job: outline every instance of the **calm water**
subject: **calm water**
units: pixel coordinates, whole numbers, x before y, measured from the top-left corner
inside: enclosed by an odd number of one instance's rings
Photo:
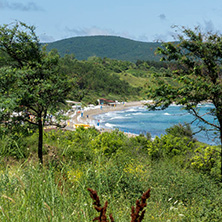
[[[194,117],[185,110],[182,109],[182,106],[171,106],[165,110],[159,111],[148,111],[146,107],[134,107],[124,111],[118,111],[102,114],[95,116],[95,121],[100,123],[100,127],[113,129],[117,128],[122,131],[127,132],[138,134],[142,133],[145,134],[149,132],[153,138],[156,136],[161,136],[161,134],[165,134],[165,129],[166,129],[176,124],[181,123],[185,123],[183,122],[190,123],[194,120]],[[213,133],[206,135],[205,131],[194,135],[198,140],[209,144],[216,144],[219,142],[214,139]],[[204,114],[208,109],[213,108],[213,105],[209,104],[199,106]],[[192,126],[193,133],[199,131],[200,123],[196,121]],[[208,115],[207,119],[213,121],[212,117]]]

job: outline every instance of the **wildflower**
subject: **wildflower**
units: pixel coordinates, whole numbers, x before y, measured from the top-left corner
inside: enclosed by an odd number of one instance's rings
[[[185,217],[185,215],[183,214],[179,214],[180,217]]]
[[[177,199],[174,203],[174,205],[177,204],[178,200]]]
[[[176,208],[172,206],[171,205],[170,210],[178,210],[178,208]]]

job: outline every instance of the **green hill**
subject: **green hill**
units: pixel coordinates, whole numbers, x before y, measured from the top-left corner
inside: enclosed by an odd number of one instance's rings
[[[136,41],[120,37],[112,36],[89,36],[85,37],[75,37],[61,40],[56,42],[48,43],[47,50],[57,49],[60,55],[63,56],[66,54],[74,54],[77,60],[87,60],[89,57],[94,56],[103,58],[105,57],[119,60],[135,62],[138,60],[148,60],[159,61],[160,57],[155,55],[155,51],[157,47],[161,45],[160,43],[149,43]]]

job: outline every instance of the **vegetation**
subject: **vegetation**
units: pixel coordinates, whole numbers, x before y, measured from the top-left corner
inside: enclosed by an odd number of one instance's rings
[[[124,101],[137,100],[147,99],[146,90],[145,84],[150,85],[155,80],[156,76],[162,75],[167,76],[170,71],[167,66],[161,66],[160,62],[141,61],[143,65],[139,63],[137,65],[133,63],[125,61],[121,61],[105,58],[91,57],[86,61],[80,61],[76,59],[73,55],[67,55],[60,59],[60,63],[61,71],[72,79],[75,79],[76,83],[75,87],[70,94],[70,97],[78,101],[82,101],[84,103],[96,103],[97,99],[103,97],[108,98],[114,100]]]
[[[222,37],[216,34],[209,33],[207,34],[202,33],[198,28],[194,30],[186,29],[184,28],[181,35],[178,36],[179,40],[179,44],[173,43],[167,43],[163,44],[164,48],[159,48],[158,51],[164,56],[162,60],[174,61],[171,74],[170,83],[167,78],[161,77],[158,81],[158,86],[155,88],[150,88],[149,96],[155,100],[155,104],[148,107],[151,109],[166,109],[170,104],[174,103],[183,105],[191,114],[195,116],[197,120],[201,121],[211,127],[211,130],[218,132],[222,144],[222,86],[221,69],[222,47]],[[209,109],[207,113],[203,114],[200,114],[200,109],[199,104],[206,101],[211,101],[214,106],[214,109]],[[214,121],[210,122],[207,118],[208,115],[213,116]],[[222,148],[221,150],[221,176],[222,174]]]
[[[144,192],[141,198],[141,203],[138,199],[136,202],[136,210],[134,206],[132,206],[131,221],[132,222],[141,222],[144,218],[145,213],[145,209],[143,209],[147,206],[146,201],[150,196],[150,189],[149,189],[145,192]],[[106,214],[107,207],[108,205],[108,201],[106,201],[104,207],[101,207],[100,200],[98,195],[97,192],[89,188],[87,189],[90,193],[91,198],[96,202],[93,203],[94,207],[100,214],[99,216],[93,219],[93,221],[99,220],[97,221],[101,222],[108,222]],[[114,219],[111,213],[109,216],[111,222],[114,222]]]
[[[135,98],[139,97],[141,90],[137,87],[132,86],[126,81],[120,79],[118,73],[123,71],[128,68],[128,62],[119,62],[111,60],[106,59],[102,59],[95,57],[90,58],[88,61],[79,61],[72,56],[67,55],[63,58],[60,58],[60,63],[61,69],[64,74],[68,74],[69,78],[75,79],[78,88],[71,91],[70,97],[74,98],[78,101],[81,101],[87,103],[96,103],[98,98],[104,97],[115,100],[128,100],[132,97]]]
[[[101,133],[94,128],[87,129],[79,128],[74,131],[57,130],[43,131],[43,124],[52,124],[50,114],[57,118],[56,125],[60,125],[61,112],[65,109],[65,99],[69,98],[86,103],[95,103],[98,96],[127,100],[139,98],[146,98],[146,93],[143,89],[145,83],[156,100],[156,104],[165,109],[172,101],[184,104],[196,114],[197,102],[210,98],[214,102],[216,109],[210,111],[216,118],[220,113],[217,109],[220,105],[220,85],[220,70],[218,62],[209,59],[219,56],[220,50],[216,53],[213,49],[218,49],[217,37],[211,35],[210,42],[201,40],[201,36],[193,32],[184,32],[194,38],[192,42],[183,39],[179,46],[189,46],[191,50],[185,50],[187,57],[181,56],[182,51],[178,50],[174,59],[184,61],[184,65],[174,63],[163,63],[140,60],[135,63],[107,58],[89,57],[87,61],[79,61],[72,54],[59,57],[56,50],[47,53],[39,44],[33,28],[17,22],[14,27],[6,26],[0,27],[0,158],[0,221],[107,221],[106,214],[110,216],[111,221],[166,221],[221,221],[222,194],[220,166],[221,162],[220,157],[221,146],[212,146],[196,141],[189,125],[177,125],[166,130],[166,134],[151,140],[150,134],[130,137],[117,130],[110,132]],[[198,42],[206,56],[190,61],[191,56],[196,56],[192,47],[199,46]],[[100,215],[94,211],[87,187],[96,202],[95,206]],[[206,85],[203,79],[207,75],[215,74],[217,78],[215,82],[211,83],[211,76],[207,77]],[[173,44],[167,44],[169,50],[176,50],[177,46]],[[98,196],[107,201],[104,206],[98,200]],[[141,195],[143,200],[136,202],[136,207],[130,208]],[[151,85],[158,80],[166,85]],[[193,64],[193,69],[187,69],[186,65]],[[145,201],[149,196],[149,203],[146,207]],[[214,87],[214,93],[207,85]],[[35,141],[40,141],[38,148]],[[175,96],[175,91],[180,97]],[[208,53],[212,53],[208,59]],[[43,164],[39,164],[39,158]],[[148,188],[152,189],[145,192]]]
[[[44,133],[44,165],[40,169],[37,163],[35,143],[37,137],[36,133],[20,137],[20,142],[16,140],[18,149],[14,149],[13,153],[5,153],[1,155],[0,176],[0,190],[1,194],[0,203],[1,208],[0,220],[23,221],[91,221],[98,216],[92,205],[87,188],[96,190],[101,199],[101,205],[108,201],[107,215],[112,214],[115,221],[130,221],[131,207],[135,202],[147,189],[152,188],[143,221],[219,221],[222,216],[221,212],[222,192],[220,180],[218,147],[209,146],[189,139],[189,148],[185,142],[187,137],[182,136],[172,144],[177,146],[177,151],[172,153],[168,151],[173,147],[170,142],[166,143],[167,139],[172,142],[172,133],[158,139],[151,141],[142,135],[129,138],[119,131],[114,131],[103,136],[96,130],[79,128],[75,131],[50,131]],[[0,141],[3,145],[10,135],[5,135]],[[153,155],[154,150],[159,150],[159,155]],[[119,141],[107,143],[107,136],[112,141]]]
[[[37,127],[39,132],[38,145],[38,151],[40,160],[42,163],[43,126],[49,124],[60,124],[62,116],[60,111],[66,109],[64,101],[68,98],[84,103],[82,104],[92,103],[96,104],[98,98],[104,97],[110,99],[123,101],[145,99],[146,95],[143,89],[145,83],[150,81],[153,77],[153,72],[164,72],[168,69],[162,67],[161,71],[157,65],[157,62],[150,63],[142,61],[135,64],[131,62],[114,60],[106,58],[91,57],[86,61],[79,61],[72,55],[66,55],[61,58],[55,49],[48,53],[40,46],[37,36],[35,34],[35,28],[19,22],[11,25],[5,25],[1,27],[0,51],[1,81],[1,100],[0,107],[2,111],[1,114],[1,123],[5,125],[7,131],[16,132],[17,128],[23,127],[25,131]],[[152,64],[157,67],[148,66]],[[27,123],[33,125],[28,127]]]
[[[87,60],[89,57],[94,56],[103,58],[106,57],[112,59],[118,60],[135,62],[138,60],[153,60],[158,61],[160,57],[154,54],[156,48],[162,44],[158,43],[151,43],[141,42],[135,41],[120,37],[110,36],[87,36],[85,37],[76,37],[65,39],[59,41],[48,43],[47,50],[57,49],[59,53],[62,57],[68,54],[74,54],[78,60]]]
[[[7,58],[7,62],[2,62],[0,69],[0,86],[1,106],[0,123],[4,122],[6,126],[22,124],[23,121],[38,127],[39,136],[38,141],[38,154],[41,163],[42,161],[43,131],[43,127],[46,123],[46,120],[52,124],[52,122],[49,116],[59,111],[60,111],[71,88],[70,82],[67,81],[67,77],[59,72],[58,65],[59,58],[57,54],[50,53],[48,54],[41,49],[38,39],[34,31],[34,27],[28,26],[20,22],[12,25],[12,27],[8,25],[0,27],[0,51],[4,54],[3,61]]]

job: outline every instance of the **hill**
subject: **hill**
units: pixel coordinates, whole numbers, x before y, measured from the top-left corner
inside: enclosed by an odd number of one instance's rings
[[[94,56],[103,58],[105,57],[119,60],[135,62],[138,60],[142,60],[159,61],[160,57],[155,55],[154,50],[162,44],[158,43],[144,42],[136,41],[120,37],[112,36],[88,36],[84,37],[76,37],[65,39],[50,43],[48,43],[47,50],[57,49],[60,55],[63,56],[66,54],[74,54],[77,60],[87,60],[89,57]]]

